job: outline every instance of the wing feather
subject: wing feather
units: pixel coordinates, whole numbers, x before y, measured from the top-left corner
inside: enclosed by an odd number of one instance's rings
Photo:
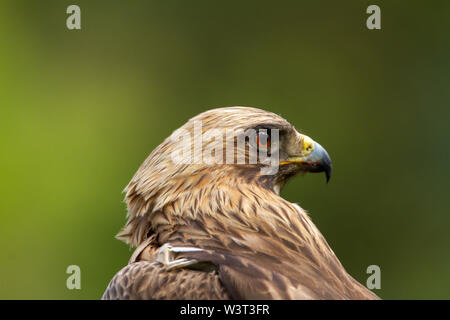
[[[221,283],[216,272],[206,272],[184,269],[167,271],[165,267],[156,262],[139,261],[128,265],[118,272],[113,278],[109,284],[102,298],[104,300],[159,300],[164,299],[175,300],[179,299],[204,300],[230,299]]]

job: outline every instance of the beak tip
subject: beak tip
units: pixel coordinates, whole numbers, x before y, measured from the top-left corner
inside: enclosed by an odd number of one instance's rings
[[[328,184],[331,177],[331,168],[325,171],[326,179],[326,183]]]
[[[317,144],[317,147],[320,155],[320,159],[322,170],[323,171],[325,172],[326,179],[326,183],[328,184],[331,177],[332,169],[332,163],[330,158],[326,150],[319,144]]]

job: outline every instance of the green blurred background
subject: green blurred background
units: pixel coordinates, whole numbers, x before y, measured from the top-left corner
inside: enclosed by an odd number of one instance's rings
[[[305,2],[221,1],[19,1],[0,1],[0,299],[99,299],[114,273],[126,264],[132,251],[114,237],[126,221],[122,190],[145,158],[165,137],[191,117],[211,107],[235,105],[257,106],[278,113],[326,147],[333,159],[334,175],[327,186],[322,175],[308,175],[294,179],[282,191],[283,196],[307,209],[345,267],[356,279],[365,284],[367,266],[374,264],[381,266],[381,290],[374,291],[385,299],[422,298],[450,299],[449,132],[450,72],[450,1],[309,1]],[[81,6],[82,30],[69,31],[66,27],[66,8],[70,3]],[[381,6],[382,30],[369,31],[366,27],[366,8],[370,3]],[[66,289],[66,267],[72,264],[81,266],[82,290]]]

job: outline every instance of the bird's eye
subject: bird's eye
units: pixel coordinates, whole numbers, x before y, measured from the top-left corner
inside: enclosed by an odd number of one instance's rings
[[[262,131],[258,133],[257,139],[257,143],[258,147],[263,148],[269,148],[271,143],[270,137],[268,133],[264,131]]]

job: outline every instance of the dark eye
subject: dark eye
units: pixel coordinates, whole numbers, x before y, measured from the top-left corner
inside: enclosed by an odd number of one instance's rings
[[[270,137],[268,133],[264,131],[260,131],[258,134],[257,139],[257,143],[258,147],[263,148],[269,148],[271,144],[271,142]]]

